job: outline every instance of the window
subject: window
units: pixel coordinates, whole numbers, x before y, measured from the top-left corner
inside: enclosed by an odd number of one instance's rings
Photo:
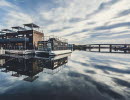
[[[24,36],[21,34],[17,35],[20,36]]]
[[[32,45],[32,43],[29,43],[29,45]]]
[[[29,34],[29,36],[32,36],[32,34]]]

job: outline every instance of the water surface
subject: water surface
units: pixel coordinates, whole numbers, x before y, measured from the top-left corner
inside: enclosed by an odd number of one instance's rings
[[[82,51],[75,51],[70,55],[72,56],[65,56],[49,59],[30,57],[23,57],[19,58],[18,56],[17,58],[11,57],[1,57],[0,60],[0,100],[18,100],[29,99],[27,100],[39,99],[44,100],[42,99],[49,100],[130,100],[130,55],[128,54],[124,54],[98,53]]]

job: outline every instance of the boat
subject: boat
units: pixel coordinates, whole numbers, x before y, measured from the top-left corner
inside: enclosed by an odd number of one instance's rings
[[[66,54],[72,53],[71,48],[69,48],[69,46],[67,45],[69,45],[66,39],[61,38],[53,36],[50,36],[50,37],[46,39],[43,41],[39,41],[38,44],[38,50],[35,51],[35,54],[38,56],[56,56]]]

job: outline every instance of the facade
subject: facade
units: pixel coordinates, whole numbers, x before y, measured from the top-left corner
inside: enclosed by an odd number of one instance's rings
[[[38,50],[43,50],[47,51],[54,50],[52,51],[61,50],[67,50],[68,49],[68,45],[67,40],[60,39],[55,37],[50,37],[48,40],[44,41],[39,41],[38,44]]]
[[[34,30],[34,28],[38,28],[40,27],[36,25],[32,23],[30,24],[24,24],[24,27],[27,26],[25,27],[31,28],[27,30],[26,28],[18,27],[20,26],[16,27],[12,27],[12,29],[16,29],[18,31],[9,30],[5,29],[1,31],[3,33],[1,34],[0,35],[0,47],[3,47],[4,49],[15,50],[28,50],[37,49],[38,43],[38,41],[42,41],[44,36],[45,35],[41,32]]]

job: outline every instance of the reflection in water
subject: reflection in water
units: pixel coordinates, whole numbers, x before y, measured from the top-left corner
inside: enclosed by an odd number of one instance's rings
[[[119,54],[97,53],[82,51],[75,51],[71,54],[71,58],[66,55],[62,56],[58,56],[54,58],[30,57],[29,56],[25,57],[1,57],[0,63],[1,68],[0,66],[2,72],[0,72],[0,100],[6,100],[9,96],[9,100],[19,100],[19,99],[23,100],[27,99],[28,100],[39,99],[43,100],[43,98],[46,100],[130,100],[130,56],[127,54]]]
[[[1,72],[5,72],[6,73],[11,72],[11,76],[17,77],[21,77],[22,75],[27,76],[27,77],[22,80],[33,82],[31,81],[33,81],[37,79],[38,77],[37,75],[41,72],[42,72],[47,69],[51,70],[52,75],[53,74],[57,72],[59,68],[60,67],[67,63],[68,61],[68,56],[66,55],[62,56],[60,56],[52,58],[45,58],[31,57],[15,56],[11,57],[13,56],[2,56],[0,60],[0,66]]]

